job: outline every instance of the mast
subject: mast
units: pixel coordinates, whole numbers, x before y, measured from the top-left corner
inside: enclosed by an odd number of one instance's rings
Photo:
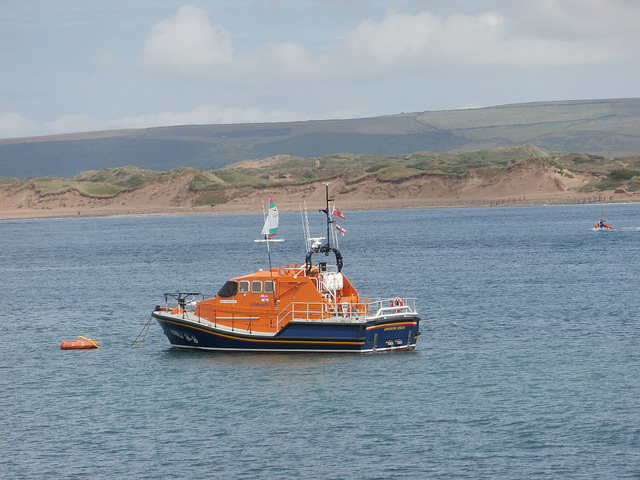
[[[307,273],[309,273],[311,268],[312,263],[311,261],[313,254],[320,253],[324,253],[327,257],[332,251],[337,259],[336,260],[337,271],[340,272],[342,268],[343,264],[342,256],[337,247],[338,246],[331,246],[331,226],[336,222],[332,220],[329,208],[329,202],[333,200],[329,198],[329,183],[325,183],[325,209],[319,210],[320,212],[325,213],[327,220],[327,230],[326,243],[321,246],[319,244],[313,245],[309,249],[306,257]]]
[[[334,223],[331,218],[330,213],[329,207],[329,203],[332,199],[329,198],[329,184],[328,182],[324,184],[325,186],[326,209],[322,211],[326,214],[327,220],[327,242],[326,247],[330,252],[331,244],[331,224]]]
[[[274,309],[277,305],[278,300],[277,283],[274,279],[270,247],[270,242],[275,241],[285,241],[281,239],[276,240],[275,237],[277,233],[279,224],[279,216],[276,204],[275,203],[272,198],[269,198],[269,206],[265,214],[264,201],[262,202],[264,222],[265,221],[261,234],[264,236],[264,239],[258,240],[253,240],[256,242],[265,242],[268,254],[269,268],[269,273],[273,287],[273,301]]]
[[[264,237],[264,242],[265,240],[268,255],[269,267],[269,271],[271,271],[272,267],[271,255],[270,250],[269,242],[270,236],[270,230],[272,227],[271,223],[270,225],[269,209],[265,214],[264,201],[262,200],[263,215],[265,223],[262,232],[261,232]],[[269,198],[269,204],[268,208],[270,207],[272,202],[271,198]]]
[[[278,230],[279,218],[278,210],[276,205],[272,198],[269,198],[269,204],[267,212],[265,213],[263,201],[263,214],[265,222],[261,233],[264,238],[259,240],[253,240],[256,242],[265,242],[266,244],[269,260],[269,269],[271,270],[272,266],[270,250],[270,242],[281,242],[285,240],[281,239],[275,239]]]

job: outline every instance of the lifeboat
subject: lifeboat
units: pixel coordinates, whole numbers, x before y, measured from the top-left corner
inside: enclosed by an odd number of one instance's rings
[[[155,308],[151,315],[161,326],[172,347],[226,352],[239,351],[264,352],[349,352],[366,353],[415,350],[419,334],[420,318],[416,309],[416,299],[393,294],[382,295],[377,298],[363,298],[342,270],[343,258],[338,248],[337,232],[344,233],[331,216],[345,218],[343,213],[334,206],[330,209],[327,183],[326,190],[326,207],[321,211],[327,216],[326,237],[309,237],[308,221],[303,223],[307,252],[303,263],[267,269],[229,279],[214,297],[205,299],[202,293],[164,293],[166,306]],[[277,231],[277,208],[271,200],[263,231],[269,253],[269,245]],[[315,262],[316,254],[322,261]]]
[[[63,341],[61,344],[61,350],[73,350],[92,349],[96,349],[100,347],[98,341],[90,339],[85,337],[79,336],[78,340],[68,341]]]

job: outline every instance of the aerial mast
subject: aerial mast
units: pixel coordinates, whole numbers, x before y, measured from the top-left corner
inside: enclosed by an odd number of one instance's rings
[[[319,210],[320,212],[325,213],[327,220],[327,231],[326,244],[321,246],[319,240],[317,244],[311,244],[307,253],[306,259],[307,273],[310,273],[312,262],[312,256],[315,254],[322,253],[328,256],[330,253],[334,253],[336,260],[337,271],[340,272],[342,268],[343,264],[342,256],[337,247],[337,246],[331,247],[331,225],[335,223],[331,218],[331,215],[329,209],[329,202],[333,200],[329,198],[329,184],[325,182],[325,188],[326,200],[325,209]]]
[[[329,252],[332,245],[330,245],[331,233],[331,224],[334,223],[331,218],[329,208],[329,202],[333,200],[329,198],[329,182],[324,183],[325,187],[325,191],[326,205],[325,210],[320,210],[325,213],[327,218],[327,237],[326,235],[327,242],[326,247]]]

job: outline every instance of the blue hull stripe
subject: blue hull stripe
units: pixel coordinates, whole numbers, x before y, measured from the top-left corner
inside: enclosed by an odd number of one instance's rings
[[[154,315],[157,320],[187,328],[204,332],[208,334],[235,340],[246,342],[290,344],[314,344],[337,345],[356,345],[360,346],[365,344],[365,340],[350,341],[330,340],[310,340],[292,338],[270,339],[263,339],[253,338],[243,335],[232,335],[198,327],[180,322],[178,322],[160,317]]]
[[[354,324],[342,323],[323,323],[291,322],[279,332],[272,336],[222,331],[215,328],[194,324],[187,320],[183,321],[179,318],[164,316],[154,312],[153,317],[157,320],[172,345],[180,348],[225,351],[318,352],[361,352],[414,350],[419,333],[419,317],[400,318],[395,322],[387,318],[379,319],[377,324],[372,321]]]

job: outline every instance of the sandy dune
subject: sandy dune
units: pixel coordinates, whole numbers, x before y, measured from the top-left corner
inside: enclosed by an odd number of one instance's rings
[[[582,175],[567,175],[539,159],[517,164],[506,174],[493,179],[486,176],[469,175],[462,177],[426,174],[399,182],[382,182],[369,178],[352,184],[339,179],[330,182],[330,194],[343,209],[382,209],[522,205],[616,202],[640,201],[640,196],[612,192],[580,193],[577,189],[594,178]],[[42,194],[31,184],[16,190],[8,187],[0,187],[0,219],[125,215],[220,213],[245,213],[262,211],[262,202],[270,196],[276,200],[281,211],[298,211],[302,202],[312,207],[322,205],[324,201],[324,184],[317,183],[261,189],[242,187],[228,190],[229,202],[217,205],[195,206],[197,193],[189,188],[194,172],[187,172],[171,182],[150,181],[139,187],[126,190],[114,196],[104,197],[91,196],[74,189],[58,193]]]

